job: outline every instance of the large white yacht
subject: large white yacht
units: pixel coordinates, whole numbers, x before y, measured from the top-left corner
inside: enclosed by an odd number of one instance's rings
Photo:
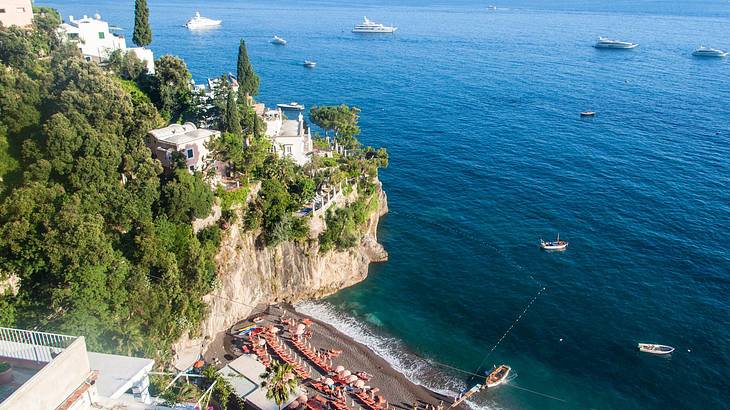
[[[365,17],[362,23],[355,25],[352,31],[354,33],[394,33],[397,29],[397,27],[391,26],[386,26],[382,24],[374,22]]]
[[[189,29],[196,29],[214,27],[221,25],[221,20],[216,20],[204,17],[201,16],[199,12],[196,11],[195,16],[186,22],[186,27]]]
[[[693,52],[693,56],[704,57],[727,57],[729,52],[718,49],[707,47],[701,46]]]
[[[631,49],[636,47],[639,45],[636,43],[628,42],[616,40],[609,39],[604,37],[600,37],[594,46],[596,48],[601,48],[624,49]]]

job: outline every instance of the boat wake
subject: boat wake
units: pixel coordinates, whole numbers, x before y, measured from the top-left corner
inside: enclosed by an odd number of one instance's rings
[[[403,343],[395,338],[379,334],[365,323],[350,315],[341,311],[330,303],[323,301],[305,301],[295,305],[296,311],[300,312],[330,325],[342,333],[367,347],[390,364],[394,369],[402,374],[413,383],[423,386],[437,393],[450,397],[454,397],[460,392],[469,388],[459,374],[450,374],[443,370],[432,362],[409,351]],[[500,408],[492,401],[487,399],[485,404],[480,401],[467,401],[468,406],[474,410],[495,410]]]

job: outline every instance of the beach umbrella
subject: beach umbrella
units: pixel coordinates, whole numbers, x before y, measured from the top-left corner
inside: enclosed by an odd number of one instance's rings
[[[264,346],[266,344],[266,340],[262,339],[259,339],[258,341],[258,345],[260,346]]]
[[[300,336],[304,333],[304,329],[296,329],[296,331],[294,333],[295,335]]]
[[[301,403],[306,403],[308,400],[308,396],[306,394],[302,394],[296,399]]]
[[[346,381],[349,383],[353,383],[357,381],[358,379],[358,377],[354,375],[351,375],[347,377]]]
[[[339,373],[340,377],[346,378],[352,374],[349,370],[344,370],[340,372]]]
[[[363,388],[365,386],[365,382],[362,380],[357,380],[355,383],[355,387],[359,388]]]
[[[297,331],[298,330],[302,330],[302,331],[306,329],[306,325],[305,325],[301,323],[296,326]]]
[[[294,409],[298,408],[300,403],[296,400],[294,400],[289,404],[288,408],[293,409]]]
[[[326,378],[324,381],[325,384],[329,386],[331,386],[335,383],[334,382],[331,378]]]

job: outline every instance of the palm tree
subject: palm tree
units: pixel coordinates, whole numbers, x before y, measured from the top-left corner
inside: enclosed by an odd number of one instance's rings
[[[295,374],[294,369],[290,364],[273,361],[270,368],[261,377],[266,380],[260,385],[267,388],[266,398],[275,401],[278,406],[279,410],[281,410],[282,406],[289,398],[291,394],[296,392],[299,380]]]

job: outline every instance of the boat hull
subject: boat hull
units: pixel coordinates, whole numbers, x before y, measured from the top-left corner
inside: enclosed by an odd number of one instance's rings
[[[639,45],[634,43],[628,44],[603,44],[599,43],[594,45],[595,48],[604,49],[632,49],[638,46]]]
[[[672,353],[675,349],[674,347],[662,345],[639,343],[638,346],[638,350],[642,352],[657,355],[667,355]]]
[[[352,33],[364,34],[389,34],[397,32],[397,28],[393,27],[395,28],[386,28],[364,29],[354,29],[353,28]]]

